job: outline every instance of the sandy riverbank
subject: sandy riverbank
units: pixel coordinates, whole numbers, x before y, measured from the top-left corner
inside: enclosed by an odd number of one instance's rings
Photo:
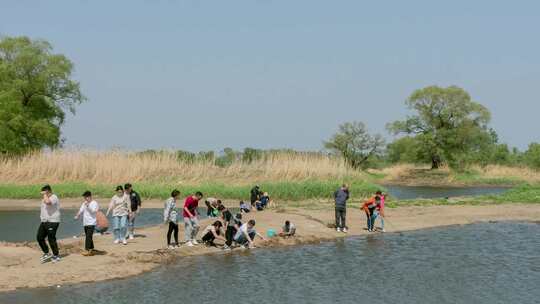
[[[140,274],[178,257],[211,253],[222,254],[234,254],[241,249],[225,252],[219,249],[199,246],[189,248],[185,247],[172,251],[164,249],[166,229],[163,225],[137,230],[138,236],[126,246],[112,244],[111,235],[95,237],[96,249],[104,250],[107,254],[84,258],[80,253],[84,239],[66,239],[61,241],[61,252],[66,255],[61,262],[56,264],[40,264],[39,259],[41,254],[36,243],[22,244],[14,244],[0,243],[0,292],[21,288],[43,287],[120,278]],[[458,206],[403,207],[387,210],[387,232],[397,232],[449,225],[466,224],[482,221],[501,221],[505,220],[540,221],[540,205],[505,204],[507,205]],[[298,228],[298,236],[287,240],[275,239],[265,243],[257,241],[259,247],[292,245],[306,243],[314,243],[346,236],[365,235],[365,217],[359,210],[349,208],[347,218],[350,229],[348,234],[338,233],[326,227],[327,223],[333,222],[333,210],[308,210],[288,208],[280,210],[270,210],[251,214],[244,219],[253,218],[257,220],[257,228],[261,233],[270,228],[278,229],[286,219],[291,220]],[[35,202],[28,201],[32,205],[35,209]],[[179,237],[183,240],[183,229]],[[210,221],[203,221],[203,226]],[[18,202],[19,206],[26,204]]]

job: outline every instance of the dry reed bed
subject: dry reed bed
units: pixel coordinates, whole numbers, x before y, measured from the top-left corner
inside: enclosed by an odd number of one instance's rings
[[[226,167],[216,166],[214,160],[189,162],[177,159],[176,155],[172,153],[140,154],[126,151],[110,151],[104,152],[76,150],[57,150],[55,151],[34,153],[20,158],[6,159],[0,161],[0,183],[9,184],[26,184],[41,183],[44,179],[51,183],[72,182],[83,182],[97,184],[113,184],[127,181],[138,182],[166,182],[185,183],[224,182],[238,184],[251,183],[255,181],[297,181],[313,179],[324,179],[365,178],[364,173],[349,169],[342,159],[329,156],[285,153],[274,154],[249,164],[237,161]]]

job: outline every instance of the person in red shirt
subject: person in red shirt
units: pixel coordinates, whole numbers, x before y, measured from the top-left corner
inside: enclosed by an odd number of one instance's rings
[[[371,232],[375,231],[374,229],[374,225],[377,214],[375,211],[381,200],[380,196],[376,195],[376,196],[372,197],[365,202],[364,203],[361,209],[366,213],[367,219],[367,227],[369,232]]]
[[[199,200],[203,199],[203,194],[197,191],[195,195],[188,196],[185,200],[183,211],[183,216],[185,228],[185,238],[187,246],[193,246],[198,244],[196,237],[199,229],[198,214],[197,209]]]

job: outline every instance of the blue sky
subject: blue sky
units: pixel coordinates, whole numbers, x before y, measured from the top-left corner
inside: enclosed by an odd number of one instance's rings
[[[492,126],[498,131],[501,141],[523,149],[532,141],[540,141],[538,113],[540,109],[538,87],[540,83],[540,1],[254,1],[45,1],[5,0],[0,3],[0,35],[22,35],[49,40],[58,52],[65,54],[76,64],[75,76],[89,100],[78,108],[76,116],[70,116],[62,130],[67,144],[101,149],[120,147],[129,149],[172,148],[191,150],[220,150],[225,147],[288,148],[307,150],[321,150],[323,140],[332,135],[340,123],[356,120],[365,122],[371,131],[386,134],[385,123],[407,116],[404,100],[416,89],[433,84],[442,86],[457,85],[467,90],[475,100],[487,106],[493,114]]]

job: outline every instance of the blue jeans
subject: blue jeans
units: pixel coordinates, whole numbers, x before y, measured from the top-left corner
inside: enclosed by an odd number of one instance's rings
[[[127,215],[123,215],[125,216],[113,216],[113,229],[114,239],[117,240],[124,240],[126,236],[127,228]]]
[[[241,245],[248,245],[246,244],[250,242],[246,239],[246,238],[244,234],[242,232],[239,237],[235,239],[235,242]],[[250,232],[252,233],[249,233],[251,240],[254,240],[255,234],[256,236],[255,232]]]
[[[377,212],[377,216],[380,220],[381,224],[381,229],[384,230],[384,217],[379,214],[381,213]]]
[[[130,235],[134,235],[134,232],[135,220],[137,216],[137,213],[133,212],[131,217],[128,218],[128,230]]]
[[[198,232],[199,230],[199,224],[198,219],[196,216],[191,218],[187,217],[184,217],[185,237],[185,241],[187,242],[195,240]]]
[[[374,212],[371,216],[367,218],[367,222],[368,230],[374,230],[374,226],[376,218],[378,217],[378,213],[376,212]]]

